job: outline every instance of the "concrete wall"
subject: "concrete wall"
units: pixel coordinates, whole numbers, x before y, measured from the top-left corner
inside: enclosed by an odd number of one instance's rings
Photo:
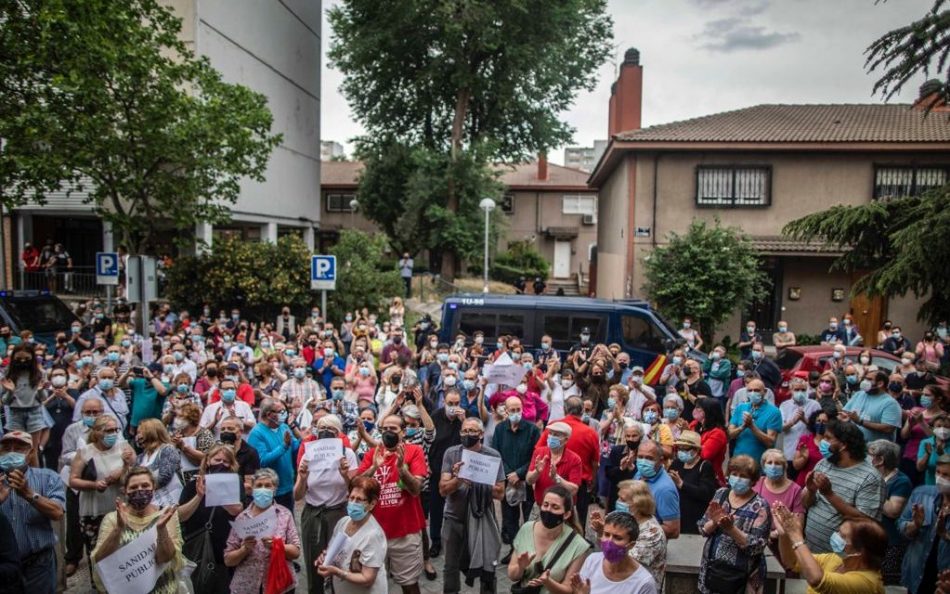
[[[848,296],[851,290],[850,275],[828,271],[833,260],[826,258],[789,257],[783,259],[784,270],[783,293],[780,297],[783,310],[782,318],[788,321],[791,332],[816,335],[826,328],[829,318],[833,316],[840,318],[849,310]],[[846,293],[845,301],[839,302],[832,301],[832,288],[844,288]],[[797,301],[788,300],[789,287],[801,287],[801,298]],[[738,333],[741,327],[737,326],[734,332]]]
[[[320,181],[320,119],[321,19],[322,1],[289,0],[282,3],[256,0],[201,0],[197,5],[197,52],[207,56],[226,81],[240,83],[266,95],[274,118],[272,131],[283,134],[283,142],[273,151],[263,182],[244,181],[238,201],[232,208],[235,220],[267,220],[285,225],[304,226],[299,216],[318,224],[320,217],[319,195]]]
[[[921,339],[924,331],[928,329],[929,325],[922,323],[917,320],[917,314],[920,303],[926,299],[917,300],[910,292],[908,295],[888,300],[886,314],[886,319],[890,319],[893,323],[901,327],[903,335],[910,339],[916,347],[916,342]]]
[[[624,297],[627,283],[626,258],[628,235],[632,230],[627,229],[629,197],[629,169],[631,165],[625,159],[616,169],[600,190],[598,204],[598,231],[597,240],[598,252],[596,296],[608,299]]]

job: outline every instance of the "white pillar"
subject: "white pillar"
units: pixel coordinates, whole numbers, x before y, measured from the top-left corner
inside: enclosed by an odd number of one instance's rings
[[[103,235],[103,252],[111,252],[115,251],[115,245],[114,234],[111,223],[107,221],[102,221]]]
[[[273,222],[270,222],[263,225],[262,232],[262,239],[267,242],[272,243],[276,243],[278,235],[277,223]]]
[[[213,228],[211,224],[206,222],[197,222],[195,231],[196,239],[195,250],[197,254],[205,253],[211,250],[213,242]]]
[[[306,244],[312,253],[314,252],[316,242],[315,241],[315,229],[311,226],[306,226],[303,231],[303,239]]]

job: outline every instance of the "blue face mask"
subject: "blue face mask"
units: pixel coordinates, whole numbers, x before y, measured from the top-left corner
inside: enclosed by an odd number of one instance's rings
[[[795,391],[793,394],[793,400],[798,404],[803,404],[807,399],[807,391]]]
[[[306,369],[302,368],[295,368],[293,373],[295,378],[300,379],[304,379],[306,376]]]
[[[683,464],[691,462],[694,458],[695,454],[691,451],[677,451],[677,457]]]
[[[751,487],[751,482],[748,478],[740,477],[736,475],[730,475],[728,480],[730,488],[739,495],[743,495],[749,491]]]
[[[114,352],[109,352],[107,355],[107,360],[110,362],[115,362],[119,360],[120,354],[117,352],[112,351]]]
[[[748,392],[749,401],[754,405],[762,404],[763,397],[760,392]]]
[[[375,427],[375,422],[371,421],[364,420],[363,423],[364,429],[368,432],[372,432]]]
[[[679,417],[679,410],[675,408],[664,408],[664,414],[665,418],[672,421]]]
[[[856,375],[847,375],[846,378],[847,382],[852,385],[858,383],[858,376]]]
[[[819,450],[821,454],[824,459],[829,459],[832,454],[831,447],[828,441],[824,440],[819,442]]]
[[[344,397],[344,390],[338,389],[336,389],[332,391],[332,396],[334,400],[342,400]]]
[[[920,399],[920,405],[925,408],[930,408],[933,403],[933,399],[930,397],[925,396],[921,396]]]
[[[234,402],[236,395],[236,389],[224,389],[221,393],[221,398],[223,402],[228,403]]]
[[[253,490],[253,499],[254,503],[258,508],[265,509],[269,508],[273,502],[274,498],[274,491],[268,488],[257,488]]]
[[[658,415],[656,411],[653,410],[649,410],[644,413],[643,420],[647,423],[652,425],[652,424],[656,423],[658,419]]]
[[[555,450],[561,448],[562,446],[561,440],[559,438],[549,435],[546,442],[549,449]]]
[[[637,459],[636,465],[641,476],[648,479],[655,477],[659,471],[652,460],[644,459]]]
[[[406,430],[406,437],[413,437],[418,433],[419,429],[416,427],[407,427]]]
[[[630,513],[629,505],[622,501],[618,500],[615,505],[615,511]]]
[[[766,464],[763,468],[766,477],[772,479],[777,479],[785,475],[785,469],[781,465],[771,464]]]
[[[285,423],[288,417],[288,415],[287,411],[282,411],[277,415],[277,419],[279,423]]]
[[[590,414],[586,413],[582,415],[582,421],[586,424],[588,424],[590,422],[591,418]]]
[[[448,354],[446,353],[439,353],[437,356],[437,360],[442,363],[444,363],[448,361]]]
[[[497,350],[501,350],[503,347],[504,346],[503,343],[499,342],[496,343],[496,348]]]
[[[83,416],[82,420],[85,427],[90,428],[93,426],[97,417],[93,416]]]
[[[763,352],[759,351],[752,351],[751,356],[752,354],[752,359],[757,361],[762,359],[763,357]]]
[[[8,452],[0,455],[0,470],[7,474],[14,470],[18,470],[26,466],[26,455],[18,452]]]
[[[508,420],[509,418],[510,423],[515,424],[519,423],[521,421],[522,417],[522,413],[518,412],[520,413],[512,413],[508,415]]]
[[[738,378],[741,378],[745,376],[745,371],[742,369],[737,369],[736,374]]]
[[[522,363],[523,368],[529,371],[532,369],[532,363],[528,362],[523,362],[525,363]]]
[[[176,388],[177,392],[181,394],[186,394],[189,390],[189,386],[186,384],[179,384]]]
[[[611,397],[612,398],[608,398],[607,404],[607,408],[611,410],[615,408],[616,404],[616,399]]]
[[[672,359],[672,364],[678,366],[682,364],[682,357],[678,356],[674,356]]]
[[[111,448],[117,444],[118,438],[118,434],[112,433],[114,434],[108,434],[104,435],[102,439],[103,443],[106,447]]]
[[[113,389],[114,385],[114,380],[110,379],[101,379],[98,385],[102,391],[107,392]]]
[[[368,513],[365,504],[356,502],[347,502],[347,514],[351,520],[358,522],[364,519]]]
[[[846,541],[843,538],[838,531],[832,533],[829,539],[829,544],[832,551],[839,556],[843,556],[847,545]]]

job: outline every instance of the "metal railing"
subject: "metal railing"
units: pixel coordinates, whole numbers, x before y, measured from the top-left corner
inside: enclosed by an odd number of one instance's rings
[[[17,277],[16,289],[47,290],[55,294],[60,294],[84,296],[106,296],[106,287],[97,284],[94,266],[74,266],[70,268],[47,269],[38,271],[27,271],[21,268]]]

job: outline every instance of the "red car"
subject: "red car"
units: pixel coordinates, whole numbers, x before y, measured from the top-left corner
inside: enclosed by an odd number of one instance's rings
[[[807,381],[810,371],[824,371],[827,367],[827,361],[832,358],[833,346],[803,346],[787,347],[774,359],[782,374],[782,381],[776,392],[776,405],[790,398],[789,380],[794,377],[801,377]],[[871,364],[890,373],[900,364],[900,358],[881,350],[870,349],[871,357]],[[857,362],[861,353],[868,349],[861,347],[847,347],[845,356],[852,361]]]

